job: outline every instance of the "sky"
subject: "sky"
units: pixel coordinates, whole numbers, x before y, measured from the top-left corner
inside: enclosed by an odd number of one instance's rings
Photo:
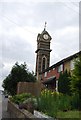
[[[57,2],[53,0],[46,0],[48,1],[42,0],[37,0],[39,1],[33,0],[0,0],[0,89],[2,89],[2,82],[9,74],[11,70],[13,65],[17,62],[20,64],[26,62],[29,71],[34,71],[35,73],[36,58],[36,54],[35,52],[37,48],[37,37],[38,33],[42,33],[44,26],[46,20],[47,24],[46,29],[51,36],[52,37],[51,44],[51,48],[52,50],[50,58],[50,66],[63,59],[79,51],[79,0],[69,0],[65,2],[63,1],[57,0]]]

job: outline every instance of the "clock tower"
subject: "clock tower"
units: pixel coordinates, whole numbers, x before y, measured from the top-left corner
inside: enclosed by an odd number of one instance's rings
[[[44,29],[41,34],[38,34],[37,39],[37,50],[35,51],[37,55],[36,56],[36,75],[38,80],[40,78],[38,77],[40,73],[44,71],[45,69],[49,67],[50,63],[50,53],[52,50],[50,48],[50,42],[52,38],[51,37],[47,31],[46,30],[46,22],[45,25]]]

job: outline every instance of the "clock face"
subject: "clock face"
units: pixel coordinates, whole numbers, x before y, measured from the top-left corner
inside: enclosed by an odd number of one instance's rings
[[[46,34],[44,34],[43,37],[44,39],[48,39],[49,36]]]

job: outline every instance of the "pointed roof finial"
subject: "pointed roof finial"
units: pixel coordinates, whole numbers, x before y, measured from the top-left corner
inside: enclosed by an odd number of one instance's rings
[[[46,30],[46,26],[47,22],[45,22],[44,30]]]

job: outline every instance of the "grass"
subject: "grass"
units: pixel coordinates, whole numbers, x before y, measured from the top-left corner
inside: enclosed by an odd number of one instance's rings
[[[78,110],[74,111],[69,111],[65,112],[59,111],[57,114],[57,118],[81,118],[80,113],[81,115],[81,111],[76,111]]]

